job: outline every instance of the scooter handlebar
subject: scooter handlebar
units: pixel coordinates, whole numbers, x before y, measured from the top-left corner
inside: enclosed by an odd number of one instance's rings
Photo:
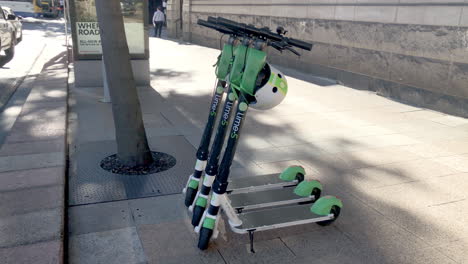
[[[224,27],[218,25],[210,22],[209,21],[205,21],[200,19],[198,19],[197,24],[199,25],[213,29],[225,34],[234,34],[234,31]]]
[[[255,35],[260,36],[266,38],[270,40],[279,42],[286,41],[290,45],[302,49],[310,51],[313,46],[313,44],[303,41],[295,39],[283,37],[283,36],[273,32],[266,28],[259,29],[251,25],[248,25],[220,17],[217,18],[213,17],[208,17],[208,21],[219,24],[223,26],[232,30],[239,31],[243,31],[251,35]]]
[[[306,41],[296,40],[298,39],[287,38],[287,43],[292,46],[300,48],[306,50],[311,51],[313,44],[305,42]]]

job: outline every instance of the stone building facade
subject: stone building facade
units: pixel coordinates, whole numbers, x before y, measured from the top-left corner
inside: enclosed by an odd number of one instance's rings
[[[313,52],[302,52],[303,56],[298,60],[294,55],[285,53],[280,57],[276,51],[271,51],[270,61],[308,73],[334,79],[343,84],[358,89],[370,90],[396,100],[461,116],[468,117],[468,0],[254,0],[169,0],[168,10],[169,30],[170,36],[212,47],[219,47],[219,34],[196,24],[197,18],[205,19],[209,16],[221,16],[234,20],[259,26],[267,26],[274,30],[278,26],[282,26],[289,30],[288,36],[305,40],[314,43]]]

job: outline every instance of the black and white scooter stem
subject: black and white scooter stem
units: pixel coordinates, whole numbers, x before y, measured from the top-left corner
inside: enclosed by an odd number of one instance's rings
[[[246,98],[241,94],[238,101],[237,109],[231,128],[227,145],[224,152],[223,158],[220,165],[219,172],[213,184],[212,189],[213,190],[208,209],[204,213],[199,225],[195,229],[196,232],[210,231],[215,237],[217,232],[217,225],[219,216],[219,212],[223,200],[226,200],[226,192],[228,185],[228,181],[230,170],[235,154],[240,135],[240,132],[249,106]],[[230,214],[233,212],[228,212],[226,213]],[[234,225],[238,225],[237,223],[233,223]]]
[[[203,184],[199,191],[198,191],[193,204],[189,208],[189,210],[194,212],[192,219],[192,225],[197,226],[207,205],[211,188],[216,176],[218,169],[219,159],[223,146],[232,111],[235,105],[237,99],[237,95],[232,87],[230,87],[227,94],[220,120],[218,124],[216,135],[213,142],[205,171],[205,175],[203,180]]]
[[[208,118],[200,143],[199,147],[196,154],[197,159],[194,171],[190,176],[185,187],[182,192],[186,194],[185,199],[185,204],[188,208],[192,204],[195,197],[197,193],[201,178],[204,170],[206,166],[209,151],[208,151],[214,127],[220,104],[222,100],[225,88],[223,86],[222,81],[218,80],[217,85],[212,98],[210,106],[210,110]]]

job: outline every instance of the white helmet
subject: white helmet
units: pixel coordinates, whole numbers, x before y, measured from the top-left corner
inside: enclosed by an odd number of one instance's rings
[[[256,90],[254,94],[256,101],[251,103],[250,106],[255,109],[260,110],[265,110],[270,109],[278,105],[283,101],[286,96],[288,88],[287,82],[285,76],[277,69],[270,65],[271,64],[266,63],[264,67],[260,73]]]

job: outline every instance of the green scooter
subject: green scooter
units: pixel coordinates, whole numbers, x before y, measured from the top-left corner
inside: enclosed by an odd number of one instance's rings
[[[266,53],[263,51],[268,45],[280,50],[288,50],[295,52],[290,46],[298,47],[309,51],[312,45],[298,40],[286,38],[280,34],[276,34],[266,29],[260,29],[224,19],[218,17],[217,22],[228,29],[244,31],[251,36],[252,43],[247,50],[242,78],[239,87],[233,87],[239,90],[238,103],[228,140],[220,167],[219,173],[214,180],[209,208],[204,213],[200,222],[196,229],[199,233],[198,247],[203,250],[207,248],[210,239],[217,236],[218,228],[219,210],[222,209],[228,217],[231,228],[237,233],[249,233],[251,242],[251,248],[253,252],[253,232],[258,231],[315,222],[322,225],[327,225],[333,222],[339,215],[342,203],[338,198],[331,196],[326,196],[316,200],[312,207],[303,204],[288,206],[275,207],[265,210],[254,211],[246,213],[237,213],[231,205],[227,196],[229,174],[243,122],[249,106],[259,109],[264,110],[274,107],[284,99],[287,91],[287,85],[283,76],[272,67],[266,63]]]
[[[194,172],[190,175],[186,185],[182,192],[185,194],[185,204],[187,207],[191,206],[198,191],[203,172],[206,166],[207,159],[209,154],[208,150],[219,109],[223,96],[225,90],[231,91],[227,87],[226,81],[230,73],[234,54],[235,46],[237,39],[235,34],[232,34],[225,44],[216,64],[217,68],[216,69],[217,83],[211,100],[208,118],[196,155],[197,160],[195,165]],[[217,30],[223,33],[232,33],[230,30],[217,27]]]

